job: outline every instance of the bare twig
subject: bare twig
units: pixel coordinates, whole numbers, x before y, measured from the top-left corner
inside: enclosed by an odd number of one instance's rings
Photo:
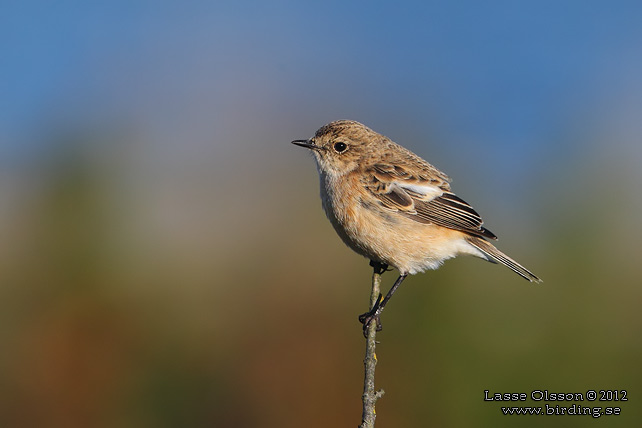
[[[366,340],[366,350],[364,362],[365,369],[364,384],[364,388],[362,398],[363,403],[362,422],[359,428],[374,428],[376,416],[375,409],[376,401],[384,394],[384,390],[375,391],[375,367],[377,363],[376,349],[376,335],[378,322],[371,322],[368,326]],[[370,299],[370,310],[374,308],[381,296],[380,289],[381,275],[386,269],[377,263],[373,263],[372,289]]]

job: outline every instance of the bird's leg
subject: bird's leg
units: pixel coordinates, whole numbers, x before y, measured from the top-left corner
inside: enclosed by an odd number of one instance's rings
[[[377,322],[377,331],[380,331],[382,328],[380,320],[380,315],[387,303],[395,292],[399,286],[407,276],[407,274],[401,274],[395,282],[383,300],[381,298],[381,293],[376,302],[370,311],[363,314],[359,316],[359,320],[363,325],[364,337],[367,333],[368,327],[373,320]],[[377,266],[372,266],[376,269],[377,269]]]

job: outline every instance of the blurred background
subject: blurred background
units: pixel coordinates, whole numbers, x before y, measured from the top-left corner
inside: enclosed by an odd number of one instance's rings
[[[378,350],[377,385],[387,392],[377,405],[377,426],[535,426],[584,427],[591,416],[502,416],[499,403],[483,402],[484,392],[627,390],[629,402],[575,404],[621,407],[621,416],[603,416],[609,426],[631,426],[641,420],[642,298],[640,253],[642,206],[642,5],[638,2],[362,2],[187,2],[169,1],[53,2],[3,1],[0,16],[0,394],[1,427],[305,427],[356,426],[360,423],[364,342],[357,316],[368,308],[371,267],[341,243],[321,210],[315,165],[308,153],[288,142],[310,136],[323,124],[343,117],[361,121],[419,154],[454,178],[453,189],[481,213],[501,248],[545,280],[540,286],[527,283],[505,268],[467,257],[449,261],[439,270],[408,278],[385,312]],[[397,276],[393,271],[383,276],[386,291]]]

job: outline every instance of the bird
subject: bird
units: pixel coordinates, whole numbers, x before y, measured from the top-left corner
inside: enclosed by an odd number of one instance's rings
[[[324,211],[338,235],[349,248],[368,259],[376,272],[382,273],[392,267],[399,271],[399,276],[384,299],[379,297],[370,311],[359,316],[365,335],[369,324],[376,320],[377,330],[381,329],[380,315],[387,303],[406,277],[431,269],[437,269],[446,260],[459,255],[470,255],[495,263],[502,264],[523,278],[534,283],[542,282],[540,278],[495,247],[491,242],[497,240],[496,235],[483,226],[483,220],[472,206],[452,192],[449,177],[422,158],[383,135],[356,121],[350,120],[337,120],[322,126],[311,138],[291,141],[296,145],[309,149],[314,156],[320,180],[320,193]]]

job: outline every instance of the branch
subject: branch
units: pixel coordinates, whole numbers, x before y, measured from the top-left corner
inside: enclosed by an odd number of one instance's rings
[[[365,369],[364,384],[364,389],[362,397],[363,405],[362,422],[359,428],[374,428],[376,416],[375,407],[376,401],[384,394],[384,390],[375,391],[375,367],[377,363],[377,359],[375,350],[376,346],[376,335],[378,322],[371,322],[368,327],[366,341],[366,350],[364,362]],[[386,269],[377,263],[373,263],[372,289],[370,299],[370,309],[372,310],[380,297],[380,287],[381,275]]]

